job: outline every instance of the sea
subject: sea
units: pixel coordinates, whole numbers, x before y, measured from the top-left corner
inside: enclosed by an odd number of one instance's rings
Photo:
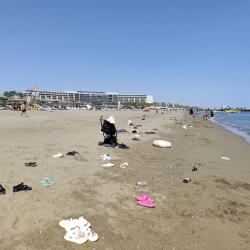
[[[222,126],[226,129],[242,137],[246,140],[246,142],[250,144],[250,112],[230,113],[220,112],[216,112],[214,113],[215,117],[215,121],[217,124]]]

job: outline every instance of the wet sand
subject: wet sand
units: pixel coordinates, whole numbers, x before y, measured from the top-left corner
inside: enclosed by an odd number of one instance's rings
[[[250,146],[241,138],[209,122],[189,118],[183,112],[170,112],[166,115],[137,112],[116,112],[112,113],[117,121],[117,128],[127,128],[127,120],[131,119],[137,124],[142,124],[140,131],[141,141],[131,141],[132,135],[128,133],[118,135],[119,142],[127,144],[131,149],[106,148],[97,145],[102,138],[99,121],[100,112],[83,111],[29,112],[29,117],[19,117],[19,113],[8,111],[0,111],[0,134],[1,138],[0,159],[0,182],[6,189],[7,193],[0,196],[1,210],[0,249],[20,250],[29,249],[93,249],[98,250],[139,249],[152,250],[164,249],[179,250],[188,249],[249,250],[250,240]],[[57,225],[61,219],[74,218],[82,216],[90,221],[94,230],[99,234],[100,238],[97,242],[88,242],[83,245],[77,245],[63,239],[65,231]],[[156,201],[156,208],[151,209],[138,206],[135,201],[136,196],[145,193],[151,195]],[[170,149],[162,149],[151,146],[154,139],[170,140],[174,146]],[[115,167],[103,169],[100,154],[110,153]],[[32,191],[13,193],[12,186],[22,182],[33,187]],[[65,153],[72,150],[76,150],[81,154],[75,157],[66,156],[60,159],[52,159],[51,156],[59,152]],[[46,189],[39,181],[44,177],[52,177],[56,184]],[[36,161],[38,166],[34,168],[24,167],[25,161]],[[147,187],[139,187],[134,184],[139,180],[148,182]],[[126,160],[129,164],[128,169],[120,169],[119,165]],[[183,177],[189,177],[193,180],[187,184],[182,183]],[[198,165],[198,172],[191,172],[193,162]],[[156,135],[145,135],[144,131],[148,131],[155,129]],[[186,130],[181,127],[186,123],[194,126]],[[231,161],[222,160],[220,156],[229,156]],[[142,121],[143,113],[149,117]],[[111,112],[103,112],[106,118]]]

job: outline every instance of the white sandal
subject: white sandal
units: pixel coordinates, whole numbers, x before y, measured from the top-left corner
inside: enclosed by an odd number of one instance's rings
[[[59,226],[60,226],[66,230],[67,231],[71,230],[72,228],[76,227],[76,224],[73,219],[70,219],[66,220],[62,220],[59,222]]]
[[[109,162],[110,163],[102,164],[103,167],[114,167],[114,164]]]
[[[76,243],[77,244],[82,244],[88,241],[88,239],[87,234],[83,233],[80,229],[79,227],[76,227],[68,231],[67,232],[64,237],[65,240]]]
[[[78,219],[73,220],[77,226],[79,226],[82,230],[82,228],[86,228],[86,229],[91,227],[91,225],[85,218],[81,216],[82,217],[78,217],[80,218]]]
[[[98,240],[99,239],[99,235],[95,232],[89,227],[90,228],[82,228],[82,229],[84,233],[88,239],[88,240],[93,242]]]

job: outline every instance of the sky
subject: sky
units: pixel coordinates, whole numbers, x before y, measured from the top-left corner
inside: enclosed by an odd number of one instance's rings
[[[80,90],[151,94],[158,101],[204,106],[218,106],[225,105],[250,107],[250,0],[244,0],[112,0],[0,0],[0,92],[7,90],[23,90],[30,89],[36,86],[41,90]]]

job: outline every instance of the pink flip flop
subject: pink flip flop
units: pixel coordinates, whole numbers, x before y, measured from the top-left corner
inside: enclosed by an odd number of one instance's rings
[[[135,199],[138,201],[147,201],[153,203],[155,202],[154,199],[147,195],[142,195],[140,196],[139,196]]]
[[[149,201],[145,200],[146,201],[137,201],[137,205],[138,205],[150,208],[154,208],[155,207],[155,203],[153,203]]]

